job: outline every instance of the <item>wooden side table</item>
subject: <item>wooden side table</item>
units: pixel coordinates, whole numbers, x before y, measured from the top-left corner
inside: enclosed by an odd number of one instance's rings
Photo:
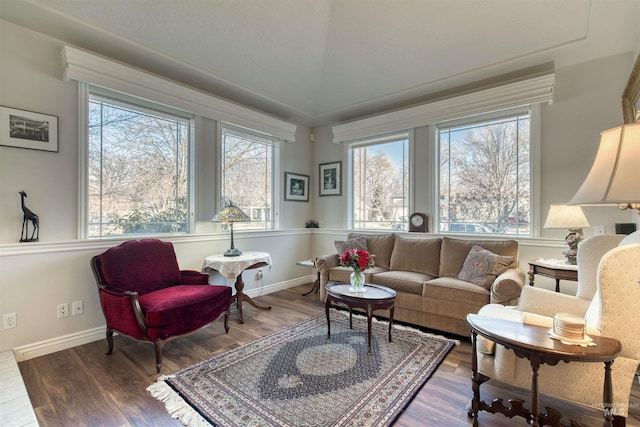
[[[321,272],[317,271],[317,277],[312,288],[307,292],[301,295],[305,296],[313,292],[317,293],[319,292],[320,278],[320,273]],[[315,264],[312,259],[301,261],[296,262],[296,265],[308,268],[315,268]]]
[[[368,351],[371,352],[371,340],[373,311],[378,310],[390,310],[389,323],[389,342],[392,342],[392,329],[396,292],[389,288],[378,285],[364,284],[365,292],[355,292],[349,291],[350,283],[328,283],[326,288],[327,294],[325,304],[325,308],[328,331],[327,338],[330,338],[330,317],[329,315],[331,302],[344,305],[349,308],[350,320],[350,328],[352,328],[352,308],[358,308],[365,309],[368,323]]]
[[[236,292],[231,299],[231,303],[236,302],[240,318],[240,323],[244,323],[242,302],[245,300],[251,305],[256,308],[266,310],[270,310],[271,306],[261,306],[254,302],[249,296],[244,294],[243,290],[245,285],[242,276],[242,271],[270,266],[272,263],[270,254],[265,252],[251,252],[245,251],[242,255],[234,257],[226,257],[221,254],[212,255],[205,258],[203,266],[203,271],[210,269],[218,271],[230,282],[234,284]]]
[[[568,264],[563,260],[553,260],[535,259],[529,261],[529,282],[530,286],[534,286],[534,277],[536,274],[556,280],[556,284],[555,292],[560,292],[560,280],[578,281],[578,272],[577,265]]]
[[[472,334],[472,388],[473,394],[472,405],[469,409],[469,416],[473,418],[473,426],[478,427],[478,412],[482,410],[492,413],[501,413],[507,417],[522,416],[532,426],[552,425],[559,426],[560,412],[548,407],[548,413],[540,414],[538,390],[538,371],[541,364],[555,365],[561,362],[599,362],[605,365],[603,400],[604,406],[604,427],[613,427],[613,418],[612,405],[613,397],[611,366],[614,360],[621,353],[621,343],[616,339],[598,336],[591,336],[596,345],[585,347],[565,344],[548,336],[548,328],[534,325],[477,315],[469,314],[467,318]],[[477,334],[513,350],[518,358],[526,358],[530,360],[532,372],[531,383],[531,410],[526,410],[521,399],[509,399],[510,407],[505,407],[500,399],[494,399],[490,405],[480,399],[480,385],[489,380],[489,377],[478,372],[477,351]],[[572,426],[579,425],[572,420]]]

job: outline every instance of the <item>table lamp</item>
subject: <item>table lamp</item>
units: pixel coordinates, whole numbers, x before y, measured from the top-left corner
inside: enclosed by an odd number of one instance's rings
[[[243,252],[234,247],[234,222],[248,222],[252,219],[237,206],[233,202],[229,202],[225,207],[214,216],[211,220],[213,222],[229,223],[231,238],[231,247],[222,255],[229,257],[240,256]]]
[[[569,203],[576,205],[617,205],[619,209],[637,209],[640,215],[640,122],[621,126],[603,131],[601,135],[600,144],[592,166],[583,183]]]
[[[582,227],[588,227],[589,224],[580,206],[563,205],[559,204],[555,205],[551,205],[543,228],[564,228],[568,229],[568,233],[565,238],[565,240],[569,248],[563,252],[569,264],[576,265],[576,260],[578,243],[583,239]]]

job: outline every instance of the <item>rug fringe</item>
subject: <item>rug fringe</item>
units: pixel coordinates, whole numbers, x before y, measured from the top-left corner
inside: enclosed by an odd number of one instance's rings
[[[460,345],[460,340],[449,338],[442,335],[426,332],[420,330],[409,326],[399,325],[394,322],[393,327],[394,329],[410,331],[425,337],[434,338],[452,342],[456,345]],[[349,317],[349,312],[344,310],[337,310],[332,308],[332,313],[335,312],[345,317]],[[381,320],[377,318],[373,317],[372,319],[373,323],[388,324],[388,320]],[[353,314],[353,318],[358,318],[366,320],[366,316],[355,312]]]
[[[186,402],[164,381],[165,378],[176,377],[173,375],[168,375],[158,378],[157,382],[150,385],[146,390],[156,399],[164,403],[167,411],[172,418],[176,419],[186,426],[193,427],[211,427],[211,424],[205,419]]]

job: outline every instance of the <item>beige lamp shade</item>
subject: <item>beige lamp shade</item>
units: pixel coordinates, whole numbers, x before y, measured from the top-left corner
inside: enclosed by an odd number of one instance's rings
[[[617,205],[622,209],[632,208],[640,209],[640,123],[634,123],[606,130],[601,133],[601,138],[599,147],[591,169],[582,185],[569,203],[573,205],[588,205],[592,204]]]
[[[579,206],[558,204],[554,205],[551,205],[543,228],[553,228],[576,229],[590,226],[581,207]]]

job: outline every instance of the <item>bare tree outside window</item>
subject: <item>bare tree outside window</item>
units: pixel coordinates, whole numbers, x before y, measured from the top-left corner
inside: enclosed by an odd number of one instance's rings
[[[490,234],[530,235],[530,114],[524,114],[497,120],[487,121],[458,127],[440,128],[438,132],[440,160],[439,165],[440,192],[439,197],[439,210],[440,218],[439,231]]]
[[[273,227],[272,213],[273,161],[273,154],[276,141],[268,137],[259,135],[225,124],[222,129],[221,149],[222,153],[222,203],[233,202],[252,218],[252,222],[239,223],[233,226],[237,229],[269,229]]]
[[[353,200],[353,228],[390,229],[406,229],[408,210],[408,140],[406,136],[399,136],[398,138],[379,143],[352,146]]]
[[[88,191],[88,237],[97,237],[136,234],[179,233],[188,231],[188,152],[191,124],[188,119],[92,94],[89,101]]]

